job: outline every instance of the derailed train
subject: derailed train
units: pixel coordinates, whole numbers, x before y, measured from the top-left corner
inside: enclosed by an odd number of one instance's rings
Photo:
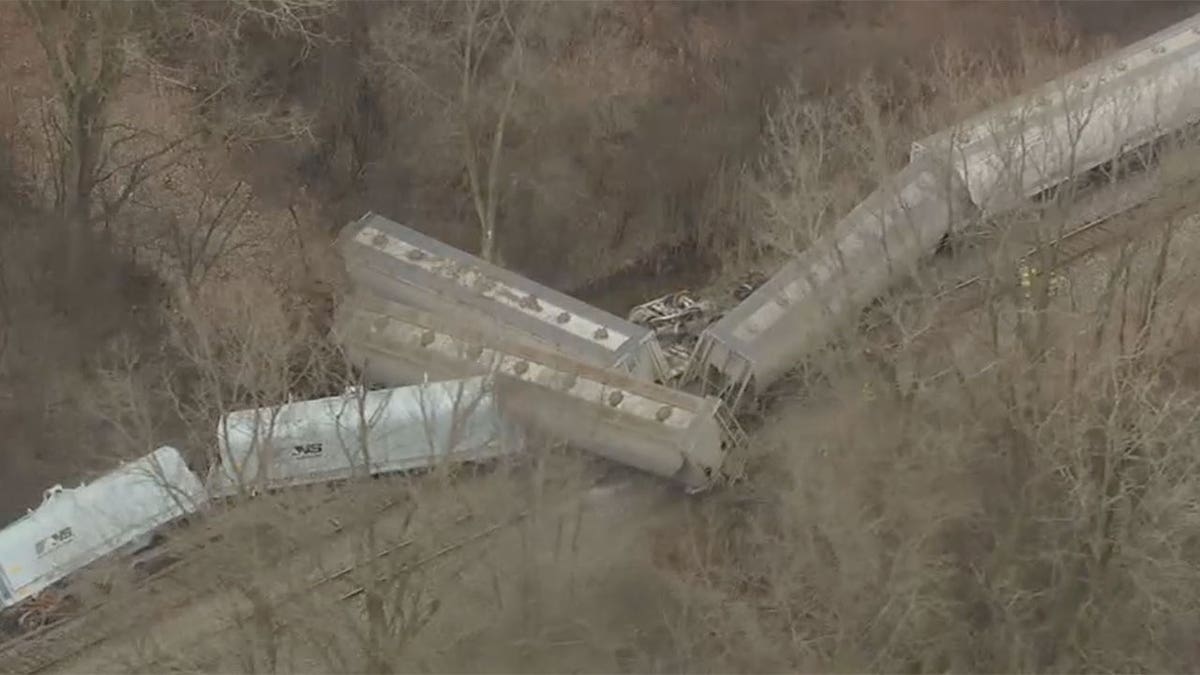
[[[748,389],[762,389],[793,368],[830,338],[836,328],[903,276],[912,273],[923,257],[934,249],[953,223],[969,216],[972,207],[962,183],[927,160],[918,160],[897,174],[893,180],[876,190],[833,229],[829,235],[821,238],[720,319],[702,331],[686,377],[708,388],[710,381],[723,398],[735,407]]]
[[[352,389],[339,396],[229,413],[220,420],[216,430],[218,457],[202,483],[169,447],[135,463],[170,461],[176,479],[146,483],[139,513],[116,512],[117,525],[129,541],[144,541],[160,529],[225,498],[361,476],[427,468],[442,463],[481,462],[520,450],[520,436],[530,429],[573,435],[587,429],[585,446],[618,461],[676,479],[695,490],[713,483],[722,467],[726,447],[719,399],[705,400],[653,384],[664,369],[664,359],[652,332],[476,259],[373,215],[354,223],[342,240],[351,273],[367,288],[388,290],[411,306],[435,308],[454,334],[440,337],[461,348],[462,326],[482,316],[501,318],[511,329],[509,339],[472,362],[422,355],[429,363],[411,365],[402,377],[372,377],[376,384],[392,385],[378,390]],[[47,537],[97,531],[94,509],[72,507],[78,500],[53,500],[0,533],[0,570]],[[123,547],[128,541],[108,539],[77,543],[78,555],[67,561],[36,556],[16,568],[36,572],[40,585],[13,585],[0,576],[0,606],[28,614],[32,596]],[[124,481],[124,467],[74,491],[92,502],[116,499],[107,486]],[[394,319],[396,330],[409,329],[412,344],[425,347],[433,323],[421,318],[419,328]],[[47,523],[51,511],[64,523],[53,532],[30,531],[29,524]],[[579,425],[578,412],[591,413],[590,425]],[[380,347],[385,352],[405,342],[393,340]],[[194,498],[176,503],[181,490]],[[468,302],[444,302],[448,295]]]
[[[375,382],[394,386],[425,380],[490,374],[502,417],[534,432],[548,434],[615,461],[681,483],[693,490],[704,489],[723,477],[726,457],[740,438],[720,399],[699,397],[645,380],[619,369],[596,367],[551,349],[506,339],[485,325],[468,324],[367,295],[350,296],[339,306],[336,322],[337,337],[355,363]]]
[[[994,216],[1135,148],[1195,123],[1200,111],[1200,19],[1195,16],[1033,91],[914,144],[910,163],[849,213],[835,228],[701,333],[683,379],[719,396],[692,395],[660,384],[672,375],[653,333],[372,214],[347,227],[338,241],[356,290],[338,311],[337,336],[368,377],[383,384],[410,384],[403,395],[353,392],[344,397],[231,415],[219,430],[221,462],[209,476],[209,491],[218,496],[423,466],[438,460],[470,461],[512,452],[519,444],[498,440],[515,421],[522,429],[549,432],[611,459],[702,489],[731,474],[728,459],[744,439],[729,411],[749,395],[760,393],[833,336],[840,325],[910,272],[959,224],[978,215]],[[0,608],[17,606],[82,567],[123,547],[137,546],[156,529],[205,507],[209,493],[169,447],[85,486],[51,493],[37,510],[0,532]],[[176,467],[150,483],[135,476],[152,464]],[[366,418],[375,416],[384,430],[362,433]],[[428,425],[431,409],[453,421]],[[463,392],[476,405],[463,417]],[[427,385],[428,379],[467,378],[444,384]],[[114,489],[136,497],[112,501]],[[110,501],[123,502],[127,508],[104,510]],[[334,420],[309,424],[310,415]],[[344,415],[354,409],[358,423]]]
[[[1187,129],[1200,118],[1200,17],[1194,16],[1025,94],[1009,100],[950,128],[913,144],[910,164],[870,195],[827,234],[776,273],[766,284],[701,332],[687,376],[737,406],[744,392],[760,393],[834,336],[837,328],[916,267],[953,230],[976,216],[997,216],[1029,202],[1033,197],[1165,136]]]
[[[339,396],[229,413],[220,420],[217,431],[218,461],[210,468],[206,481],[201,481],[176,449],[165,446],[75,488],[54,487],[47,491],[40,506],[0,531],[0,626],[14,622],[21,631],[36,627],[58,613],[54,601],[36,602],[76,573],[113,554],[137,555],[153,546],[162,530],[233,496],[356,477],[430,468],[445,463],[483,463],[520,448],[507,440],[488,378],[477,377],[372,391],[350,390]]]
[[[647,380],[660,380],[667,371],[666,361],[653,332],[543,285],[454,248],[377,214],[369,213],[342,229],[336,244],[344,260],[349,277],[361,295],[369,294],[470,325],[500,325],[506,338],[521,344],[552,349],[591,365],[620,369]]]
[[[494,374],[501,414],[526,432],[549,434],[611,459],[681,483],[691,490],[705,489],[723,475],[724,459],[743,437],[720,399],[699,397],[663,385],[671,370],[653,331],[608,313],[429,238],[402,225],[370,213],[346,226],[337,239],[353,289],[340,303],[335,318],[335,338],[369,379],[390,386],[475,375]]]
[[[909,165],[890,177],[833,228],[730,310],[701,329],[682,377],[671,384],[702,395],[715,394],[722,403],[710,415],[724,419],[745,400],[754,398],[826,344],[865,307],[919,267],[950,234],[975,218],[996,216],[1019,207],[1044,192],[1157,139],[1190,126],[1200,115],[1200,22],[1197,15],[1024,95],[1011,99],[952,128],[914,143]],[[372,214],[345,229],[339,240],[355,290],[343,318],[363,313],[362,300],[370,296],[421,310],[439,326],[414,324],[410,318],[377,311],[380,321],[407,324],[381,347],[382,333],[366,327],[342,331],[341,338],[366,372],[386,382],[412,381],[440,341],[474,333],[468,344],[515,344],[552,350],[568,360],[563,369],[619,367],[659,384],[673,379],[652,334],[637,337],[628,323],[593,309],[589,314],[591,336],[620,335],[613,345],[636,344],[647,357],[635,361],[655,366],[628,368],[612,347],[606,356],[571,326],[581,311],[556,310],[575,301],[432,240]],[[740,443],[735,423],[718,426],[727,449]],[[593,400],[577,413],[584,419],[601,416],[603,403]],[[567,426],[561,433],[586,448],[587,434]],[[460,376],[478,367],[461,365],[443,372]],[[669,458],[677,451],[668,444],[653,450]],[[421,278],[438,276],[437,286]]]

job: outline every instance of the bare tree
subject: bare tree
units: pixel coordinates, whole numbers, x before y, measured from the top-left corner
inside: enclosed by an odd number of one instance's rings
[[[479,230],[480,256],[492,262],[500,252],[497,246],[499,209],[508,189],[504,164],[505,136],[512,123],[519,93],[530,76],[526,60],[525,33],[529,21],[539,8],[536,2],[518,5],[500,0],[472,0],[460,3],[448,3],[412,8],[394,13],[387,24],[374,33],[384,76],[411,86],[415,95],[433,99],[454,123],[459,160],[466,178],[465,186]]]
[[[244,181],[236,181],[229,187],[225,187],[220,175],[211,173],[203,178],[199,197],[189,215],[179,215],[166,209],[160,211],[164,230],[152,244],[162,249],[178,269],[179,275],[188,292],[194,294],[205,282],[214,268],[228,260],[230,256],[252,244],[242,228],[254,202],[249,187]]]
[[[504,137],[509,120],[522,66],[523,45],[519,27],[514,27],[507,4],[497,2],[493,12],[487,12],[488,4],[483,0],[472,0],[463,4],[465,15],[461,50],[459,102],[462,120],[463,157],[476,214],[479,223],[481,257],[492,262],[496,256],[496,217],[501,195],[499,181],[502,174],[501,160],[503,155]],[[494,119],[489,130],[485,120],[479,120],[480,107],[475,100],[479,93],[479,73],[500,31],[510,41],[505,90],[498,110],[493,113]],[[484,141],[490,136],[490,149]]]
[[[63,279],[74,279],[96,234],[95,227],[102,224],[106,232],[129,199],[150,176],[176,160],[185,149],[189,136],[168,139],[113,119],[113,105],[127,69],[127,42],[132,36],[134,15],[138,7],[121,2],[70,2],[58,3],[24,2],[23,7],[34,24],[56,91],[55,105],[45,112],[43,123],[48,156],[51,202],[65,229],[63,262],[67,269]]]

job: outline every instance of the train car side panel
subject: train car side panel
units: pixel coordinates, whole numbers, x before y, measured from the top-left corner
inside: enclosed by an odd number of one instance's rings
[[[954,127],[913,144],[913,156],[949,162],[961,175],[976,205],[992,215],[1010,210],[1035,194],[1197,120],[1200,111],[1200,15],[1174,25],[1127,48],[987,110]]]
[[[13,604],[31,596],[61,579],[166,524],[199,509],[207,499],[203,486],[174,448],[164,447],[80,487],[50,491],[39,507],[0,532],[0,565],[9,586],[8,604]]]
[[[211,491],[222,495],[253,488],[276,488],[391,472],[426,468],[445,462],[481,461],[506,453],[491,387],[482,377],[366,392],[351,392],[340,396],[230,413],[221,422],[217,431],[222,460],[209,481]]]
[[[901,277],[912,273],[923,256],[932,251],[954,222],[973,213],[966,192],[950,172],[939,170],[933,162],[921,161],[908,166],[859,205],[828,234],[786,265],[770,280],[704,332],[696,355],[702,367],[716,369],[727,379],[752,378],[757,389],[767,386],[833,337],[837,328]]]
[[[459,318],[467,316],[474,325],[493,325],[511,340],[553,348],[603,367],[621,367],[649,380],[663,377],[666,363],[653,332],[445,244],[371,212],[342,230],[337,244],[344,257],[349,275],[359,289],[433,314],[450,313]]]

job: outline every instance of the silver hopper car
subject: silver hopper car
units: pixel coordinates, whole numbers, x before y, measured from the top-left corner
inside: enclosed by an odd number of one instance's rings
[[[916,160],[875,191],[828,232],[725,315],[702,332],[686,377],[711,384],[733,408],[748,389],[758,394],[825,344],[859,311],[904,276],[912,273],[954,224],[976,213],[963,186],[952,173],[927,160]]]
[[[912,157],[947,162],[960,174],[975,205],[989,214],[1003,213],[1020,205],[1028,198],[1162,136],[1180,130],[1200,119],[1200,15],[1196,15],[1024,94],[1012,98],[944,131],[912,143]]]
[[[367,291],[381,298],[499,333],[506,340],[554,349],[597,366],[620,368],[648,380],[661,380],[667,375],[667,364],[653,332],[433,239],[379,215],[370,213],[342,229],[336,244],[343,257],[350,278],[358,294]]]
[[[391,389],[371,391],[348,390],[344,395],[229,413],[220,420],[217,431],[220,461],[211,468],[207,483],[213,496],[223,497],[242,492],[254,492],[361,476],[427,468],[441,463],[482,461],[508,453],[491,388],[485,378],[476,377]]]
[[[40,506],[0,531],[0,608],[8,607],[30,598],[77,571],[124,547],[136,547],[164,525],[195,512],[206,503],[207,497],[200,481],[189,469],[178,451],[170,447],[162,447],[147,456],[123,465],[93,481],[74,488],[54,487],[47,491]]]
[[[598,367],[548,349],[504,341],[432,315],[374,298],[349,298],[340,305],[335,324],[338,338],[354,362],[372,379],[389,385],[492,373],[495,377],[495,390],[501,414],[531,430],[551,435],[616,462],[683,483],[691,489],[703,489],[728,474],[727,453],[742,442],[741,432],[718,398],[702,398],[646,381],[619,370]]]

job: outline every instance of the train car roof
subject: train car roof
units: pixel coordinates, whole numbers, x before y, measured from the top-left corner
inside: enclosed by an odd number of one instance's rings
[[[336,243],[349,265],[361,262],[386,272],[389,277],[447,296],[455,302],[471,307],[507,327],[533,336],[544,342],[599,363],[611,364],[655,338],[652,331],[429,237],[375,213],[368,213],[345,227],[339,235]]]
[[[815,350],[814,336],[832,332],[832,327],[825,331],[802,326],[791,332],[776,331],[780,323],[795,326],[796,316],[819,317],[823,321],[833,321],[840,312],[831,307],[831,315],[813,314],[812,303],[836,301],[850,290],[847,286],[861,270],[842,268],[849,259],[862,264],[885,266],[895,263],[883,255],[887,248],[879,246],[879,242],[893,240],[916,224],[922,227],[949,225],[952,219],[968,217],[973,212],[965,191],[955,176],[928,160],[917,160],[907,166],[874,191],[824,235],[786,264],[748,297],[707,328],[704,333],[744,360],[759,387],[767,385],[796,363],[779,363],[778,357],[798,344]],[[830,281],[835,280],[832,287],[839,292],[830,296]],[[863,259],[863,250],[874,252]],[[906,228],[892,232],[888,228]]]
[[[274,431],[281,434],[293,431],[290,427],[312,423],[328,423],[331,409],[346,410],[349,415],[357,414],[357,395],[342,395],[314,399],[287,402],[275,405],[229,412],[223,418],[223,423],[238,430],[255,429],[261,426],[261,415],[265,412],[274,411]],[[485,378],[480,376],[456,379],[415,385],[369,390],[362,394],[362,404],[365,410],[389,414],[422,413],[419,392],[452,393],[456,391],[486,393]]]
[[[120,499],[123,482],[134,475],[146,472],[157,472],[155,467],[172,466],[186,470],[186,463],[177,449],[170,446],[162,446],[145,456],[127,461],[89,481],[80,482],[77,486],[69,488],[57,485],[45,491],[43,501],[36,507],[28,509],[25,514],[5,526],[1,531],[29,519],[41,509],[51,503],[55,497],[63,493],[79,492],[86,489],[95,494],[111,494],[113,499]],[[186,474],[183,478],[187,485],[171,484],[170,488],[194,499],[201,498],[201,492],[195,490],[199,480],[194,484],[186,479]]]
[[[1031,91],[1007,99],[974,115],[959,123],[917,141],[913,144],[915,149],[945,148],[952,138],[968,145],[978,145],[1011,131],[1013,126],[1022,124],[1027,111],[1053,105],[1069,109],[1070,103],[1097,96],[1098,84],[1113,92],[1120,85],[1135,82],[1175,63],[1200,49],[1200,13],[1068,73],[1059,76]]]

